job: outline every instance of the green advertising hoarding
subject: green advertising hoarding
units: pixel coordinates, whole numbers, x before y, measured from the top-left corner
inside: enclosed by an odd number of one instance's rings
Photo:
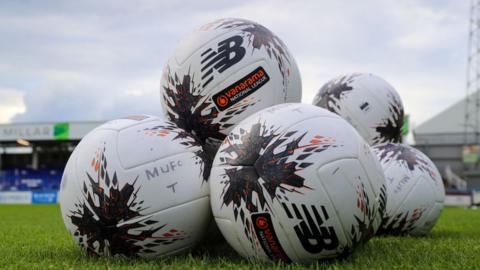
[[[70,131],[69,127],[70,127],[69,123],[57,123],[55,124],[54,125],[54,136],[55,140],[68,140],[69,138],[69,131]]]
[[[462,151],[463,163],[466,164],[474,164],[478,162],[479,146],[477,145],[468,145],[463,147]]]
[[[401,133],[404,137],[405,136],[409,133],[409,116],[410,115],[406,114],[403,119],[403,124],[401,128]]]

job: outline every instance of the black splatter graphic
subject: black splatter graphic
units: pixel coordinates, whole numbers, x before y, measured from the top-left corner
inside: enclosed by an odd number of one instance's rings
[[[436,171],[422,154],[417,150],[407,145],[390,143],[373,146],[374,151],[382,164],[387,164],[394,161],[399,163],[410,171],[419,170],[424,173],[428,173],[434,181],[438,177]],[[379,234],[389,234],[393,235],[408,234],[415,228],[415,223],[422,215],[425,209],[417,208],[410,215],[409,211],[399,213],[394,216],[386,212],[383,217],[381,230],[379,230]]]
[[[259,197],[259,202],[262,209],[266,202],[262,186],[258,180],[258,175],[254,167],[244,167],[241,169],[226,169],[225,173],[228,179],[230,179],[228,189],[225,189],[223,195],[223,204],[229,205],[233,202],[236,208],[240,208],[242,201],[245,202],[247,210],[251,212],[258,212],[258,206],[253,202],[253,197],[254,191]],[[235,219],[237,219],[238,212],[234,212]]]
[[[290,131],[283,134],[277,133],[278,129],[273,126],[269,127],[256,122],[249,131],[239,128],[239,134],[230,134],[226,141],[228,145],[221,150],[223,156],[219,159],[224,164],[236,167],[225,169],[226,181],[223,182],[224,188],[222,195],[223,204],[229,206],[232,202],[235,221],[239,217],[246,226],[245,231],[246,236],[252,241],[251,229],[251,222],[242,207],[242,201],[250,213],[262,211],[271,211],[268,202],[277,198],[278,193],[293,192],[301,193],[299,189],[309,187],[304,185],[305,179],[296,173],[314,163],[303,161],[313,154],[324,151],[329,148],[338,146],[332,138],[319,136],[314,136],[308,145],[299,145],[307,133],[297,135],[297,131]],[[257,200],[252,200],[255,192]],[[267,201],[267,193],[269,198]]]
[[[401,142],[402,138],[401,129],[402,128],[404,115],[403,106],[399,98],[395,95],[389,95],[390,101],[388,105],[388,109],[391,115],[388,119],[384,119],[382,123],[378,124],[375,129],[378,135],[373,138],[373,144],[378,144],[388,142]]]
[[[401,144],[390,143],[387,143],[374,146],[373,149],[379,159],[383,163],[388,163],[392,161],[397,161],[403,166],[409,169],[407,170],[413,171],[417,169],[421,171],[430,175],[432,179],[436,179],[437,174],[425,157],[415,149],[409,146]]]
[[[370,203],[370,199],[363,183],[357,186],[356,196],[357,198],[357,206],[361,211],[363,215],[361,216],[354,215],[357,225],[352,225],[350,235],[352,246],[345,251],[350,252],[357,246],[365,243],[369,241],[376,233],[375,229],[375,221],[380,222],[380,218],[384,215],[386,207],[386,201],[387,197],[386,188],[384,184],[380,189],[380,195],[378,203],[378,208],[374,209]],[[377,203],[372,204],[376,205]]]
[[[351,85],[355,78],[362,74],[351,74],[349,75],[341,76],[326,83],[319,91],[314,99],[313,104],[320,107],[327,109],[333,112],[338,113],[340,109],[338,103],[345,95],[353,89]]]
[[[195,79],[189,72],[180,79],[177,74],[172,74],[167,65],[163,79],[167,81],[163,86],[163,100],[164,98],[168,118],[181,128],[192,133],[199,139],[202,144],[207,146],[205,150],[209,151],[212,147],[213,156],[217,147],[226,135],[221,132],[231,127],[235,124],[229,122],[232,117],[242,113],[250,106],[256,104],[250,99],[246,98],[223,112],[223,116],[219,116],[219,111],[214,105],[211,100],[211,96],[202,94],[202,89],[199,84],[195,84]]]
[[[217,29],[221,29],[240,28],[245,36],[249,41],[249,45],[253,46],[253,50],[258,50],[264,47],[270,59],[273,56],[278,64],[278,67],[281,72],[283,79],[284,92],[285,94],[288,81],[288,77],[290,73],[289,66],[291,62],[291,57],[284,43],[268,29],[261,25],[251,21],[240,19],[223,19],[213,23],[213,24],[218,23]]]
[[[232,201],[236,207],[240,207],[243,200],[246,204],[246,208],[253,212],[257,212],[259,208],[253,203],[252,196],[255,191],[259,196],[259,201],[262,208],[265,204],[265,198],[263,194],[263,189],[258,180],[259,176],[254,165],[260,156],[260,151],[268,145],[272,139],[278,136],[273,130],[268,131],[262,128],[261,123],[254,124],[250,131],[240,130],[240,134],[242,143],[238,144],[231,144],[221,151],[232,156],[233,152],[238,155],[232,159],[227,157],[219,159],[227,165],[243,166],[239,168],[227,169],[225,172],[229,180],[228,189],[224,190],[223,203],[228,206]],[[240,138],[239,135],[230,134],[228,141],[229,143],[231,139]]]
[[[104,150],[97,152],[96,156],[92,161],[91,166],[96,174],[96,179],[86,172],[87,181],[83,182],[82,193],[85,198],[75,205],[76,209],[71,211],[71,223],[78,228],[73,234],[79,239],[79,243],[92,255],[110,255],[137,256],[141,253],[154,253],[153,248],[159,245],[169,244],[185,238],[185,233],[174,230],[175,234],[167,233],[160,237],[152,236],[156,233],[165,228],[167,224],[160,224],[155,220],[143,216],[140,212],[148,207],[143,207],[144,201],[138,201],[137,193],[141,187],[135,187],[138,177],[131,183],[120,185],[115,171],[112,178],[108,172],[107,161]],[[133,219],[137,220],[134,222],[128,222]]]
[[[385,184],[383,184],[380,189],[379,209],[379,213],[381,217],[385,216],[386,212],[387,200],[387,188]]]
[[[401,212],[393,217],[386,215],[385,214],[382,220],[382,225],[379,229],[377,233],[379,235],[403,235],[411,233],[415,228],[416,223],[422,216],[425,210],[426,209],[418,208],[413,211],[412,215],[410,215],[409,211],[405,212]]]
[[[171,122],[166,122],[166,125],[160,125],[145,129],[144,131],[147,135],[158,136],[165,136],[171,132],[177,134],[172,140],[181,140],[180,144],[190,148],[194,148],[195,159],[201,164],[201,173],[203,177],[203,182],[208,182],[208,180],[212,165],[212,161],[211,160],[203,149],[201,144],[199,140],[192,134],[179,127],[175,124]]]

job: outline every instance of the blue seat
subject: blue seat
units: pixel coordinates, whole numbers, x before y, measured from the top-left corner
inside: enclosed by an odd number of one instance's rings
[[[37,170],[27,169],[8,169],[0,172],[0,190],[3,191],[15,190],[24,191],[58,191],[60,185],[62,174],[63,173],[61,169],[41,169]]]

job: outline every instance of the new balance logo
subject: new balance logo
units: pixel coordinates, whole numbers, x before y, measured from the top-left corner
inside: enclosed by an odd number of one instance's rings
[[[214,78],[213,73],[214,68],[217,72],[221,73],[233,65],[239,62],[244,56],[246,52],[245,48],[241,46],[243,42],[243,38],[238,35],[229,38],[218,43],[218,51],[215,51],[211,48],[208,49],[201,54],[201,59],[202,87],[206,87]]]
[[[303,204],[301,206],[301,210],[296,206],[298,205],[292,203],[291,206],[293,211],[293,215],[288,206],[284,202],[282,205],[289,219],[293,219],[295,218],[301,221],[294,227],[295,232],[303,247],[306,251],[313,254],[318,253],[324,250],[335,250],[339,245],[339,241],[333,226],[322,226],[324,222],[328,220],[329,216],[324,206],[320,208],[321,212],[313,205],[309,208]]]

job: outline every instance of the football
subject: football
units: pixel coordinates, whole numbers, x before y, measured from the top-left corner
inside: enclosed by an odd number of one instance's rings
[[[435,225],[441,213],[444,201],[445,191],[441,176],[436,167],[428,157],[418,150],[405,144],[386,143],[374,146],[373,150],[376,154],[383,168],[386,179],[387,193],[387,202],[386,209],[379,234],[391,234],[396,235],[400,234],[421,235],[427,234]]]
[[[111,121],[93,130],[81,140],[69,159],[62,178],[59,199],[64,223],[76,242],[90,254],[107,256],[150,257],[177,253],[191,247],[202,238],[211,218],[209,203],[208,175],[209,167],[205,160],[205,155],[197,140],[172,123],[155,117],[141,115]]]
[[[385,205],[385,182],[382,169],[368,145],[349,123],[337,115],[316,106],[298,104],[280,104],[253,114],[238,124],[228,135],[221,145],[214,160],[210,177],[211,203],[214,219],[229,244],[241,255],[252,260],[295,262],[307,263],[320,259],[333,258],[350,253],[358,246],[368,241],[375,233],[380,225]]]
[[[371,145],[387,142],[401,142],[402,137],[401,132],[404,114],[403,105],[399,95],[393,87],[383,79],[375,75],[367,73],[354,73],[341,76],[331,80],[321,87],[314,99],[313,104],[329,110],[341,116],[354,126],[363,138]]]
[[[161,83],[161,93],[162,107],[168,119],[174,122],[180,127],[196,135],[204,146],[205,150],[213,156],[220,143],[234,126],[249,115],[260,110],[277,104],[289,102],[299,102],[301,98],[301,81],[299,72],[294,59],[283,42],[269,30],[263,26],[251,21],[240,19],[222,19],[210,23],[201,27],[189,35],[178,44],[164,68]]]

